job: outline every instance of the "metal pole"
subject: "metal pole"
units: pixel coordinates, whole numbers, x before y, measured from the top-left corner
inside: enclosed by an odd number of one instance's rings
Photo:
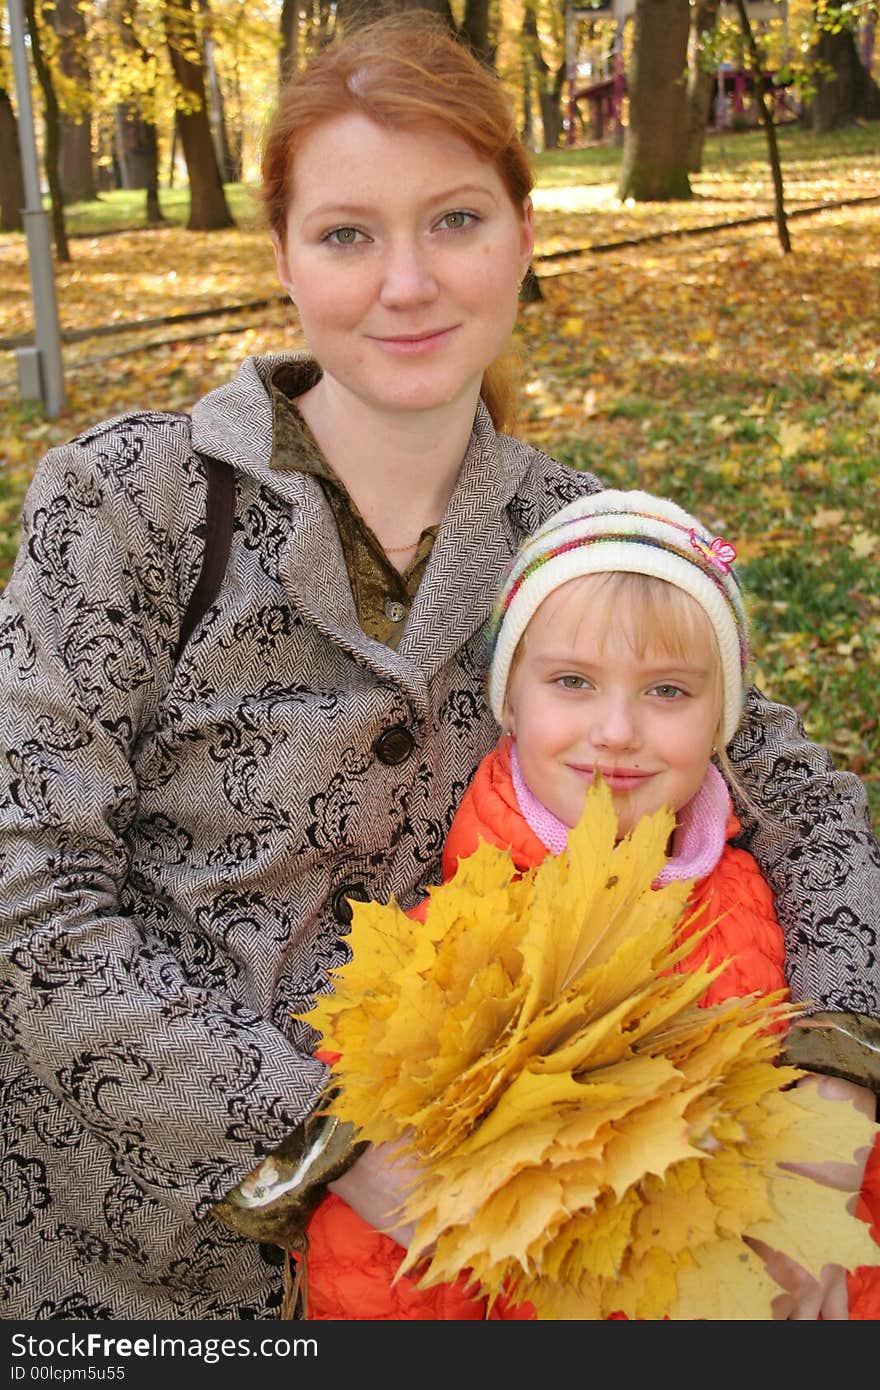
[[[7,0],[10,25],[10,45],[12,54],[18,112],[18,123],[26,206],[22,211],[28,250],[28,260],[34,315],[36,349],[24,349],[17,352],[21,395],[26,399],[43,399],[44,413],[50,418],[57,417],[65,403],[60,334],[48,216],[42,205],[28,63],[25,40],[26,24],[21,0]]]

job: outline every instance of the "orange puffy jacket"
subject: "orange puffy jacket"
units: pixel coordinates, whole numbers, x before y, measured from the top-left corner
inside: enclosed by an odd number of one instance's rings
[[[307,1316],[313,1320],[448,1320],[527,1319],[535,1316],[531,1304],[511,1305],[499,1299],[490,1309],[485,1300],[468,1296],[467,1279],[420,1290],[407,1274],[393,1282],[404,1253],[398,1244],[363,1221],[343,1200],[330,1193],[317,1209],[309,1225]],[[732,957],[725,971],[711,985],[700,1003],[708,1006],[729,997],[785,989],[783,936],[775,914],[772,895],[751,855],[728,844],[715,870],[694,885],[688,906],[706,905],[709,916],[724,915],[678,969],[691,971],[706,958],[713,964]],[[483,840],[510,851],[516,868],[523,872],[540,864],[549,852],[521,815],[510,770],[509,741],[504,738],[479,766],[453,820],[443,854],[443,880],[453,877],[459,859],[469,857]],[[848,1279],[851,1319],[880,1319],[880,1267],[860,1267]],[[871,1224],[871,1234],[880,1245],[880,1139],[873,1149],[856,1213]],[[728,839],[739,830],[737,819],[730,814]],[[424,918],[427,900],[410,911],[413,916]]]

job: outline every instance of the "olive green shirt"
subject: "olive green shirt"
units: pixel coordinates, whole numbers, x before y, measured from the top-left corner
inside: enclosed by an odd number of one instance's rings
[[[413,558],[402,574],[397,570],[323,453],[296,404],[296,398],[311,388],[319,379],[322,371],[316,361],[285,363],[272,373],[269,382],[272,403],[273,429],[271,468],[309,473],[318,479],[332,509],[339,534],[357,614],[364,633],[389,647],[396,648],[402,635],[406,619],[427,565],[438,529],[437,525],[422,531]]]

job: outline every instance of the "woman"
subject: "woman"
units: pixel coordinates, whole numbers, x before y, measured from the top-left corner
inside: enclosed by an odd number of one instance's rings
[[[151,412],[106,422],[46,457],[27,498],[23,544],[2,610],[5,781],[0,787],[4,884],[2,975],[3,1230],[0,1313],[17,1318],[269,1318],[281,1307],[283,1257],[327,1180],[340,1176],[356,1156],[345,1135],[311,1116],[326,1078],[313,1035],[293,1021],[345,957],[351,900],[395,896],[408,907],[439,874],[439,853],[456,804],[497,733],[484,698],[484,624],[509,556],[545,516],[598,483],[497,432],[505,415],[503,376],[494,364],[506,345],[532,244],[529,171],[501,88],[438,28],[385,20],[318,58],[284,95],[265,146],[264,193],[281,279],[297,302],[313,356],[246,359],[234,381],[198,402],[191,418]],[[880,867],[860,785],[805,740],[794,715],[751,692],[747,720],[730,753],[766,820],[745,816],[746,836],[779,897],[794,992],[836,1011],[875,1012],[878,968],[870,938]],[[227,461],[235,476],[235,530],[222,587],[175,663],[174,655],[205,547],[206,455]],[[387,1190],[385,1168],[370,1152],[340,1179],[373,1218]]]

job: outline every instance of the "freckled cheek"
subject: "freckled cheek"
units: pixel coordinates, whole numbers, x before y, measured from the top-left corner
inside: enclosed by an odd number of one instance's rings
[[[519,283],[518,269],[491,247],[482,247],[478,258],[470,263],[469,273],[463,275],[461,266],[456,267],[454,276],[449,277],[448,282],[458,297],[470,299],[477,303],[492,301],[497,311],[499,301],[508,296],[515,298]]]
[[[327,291],[315,295],[312,299],[312,313],[331,326],[344,326],[358,322],[371,300],[358,285],[342,284],[332,287]]]
[[[296,301],[303,319],[308,318],[315,324],[333,327],[355,323],[367,310],[375,298],[375,288],[370,280],[362,274],[354,274],[337,266],[330,272],[321,260],[315,262],[304,256],[299,263],[291,267],[292,278],[297,291]]]

